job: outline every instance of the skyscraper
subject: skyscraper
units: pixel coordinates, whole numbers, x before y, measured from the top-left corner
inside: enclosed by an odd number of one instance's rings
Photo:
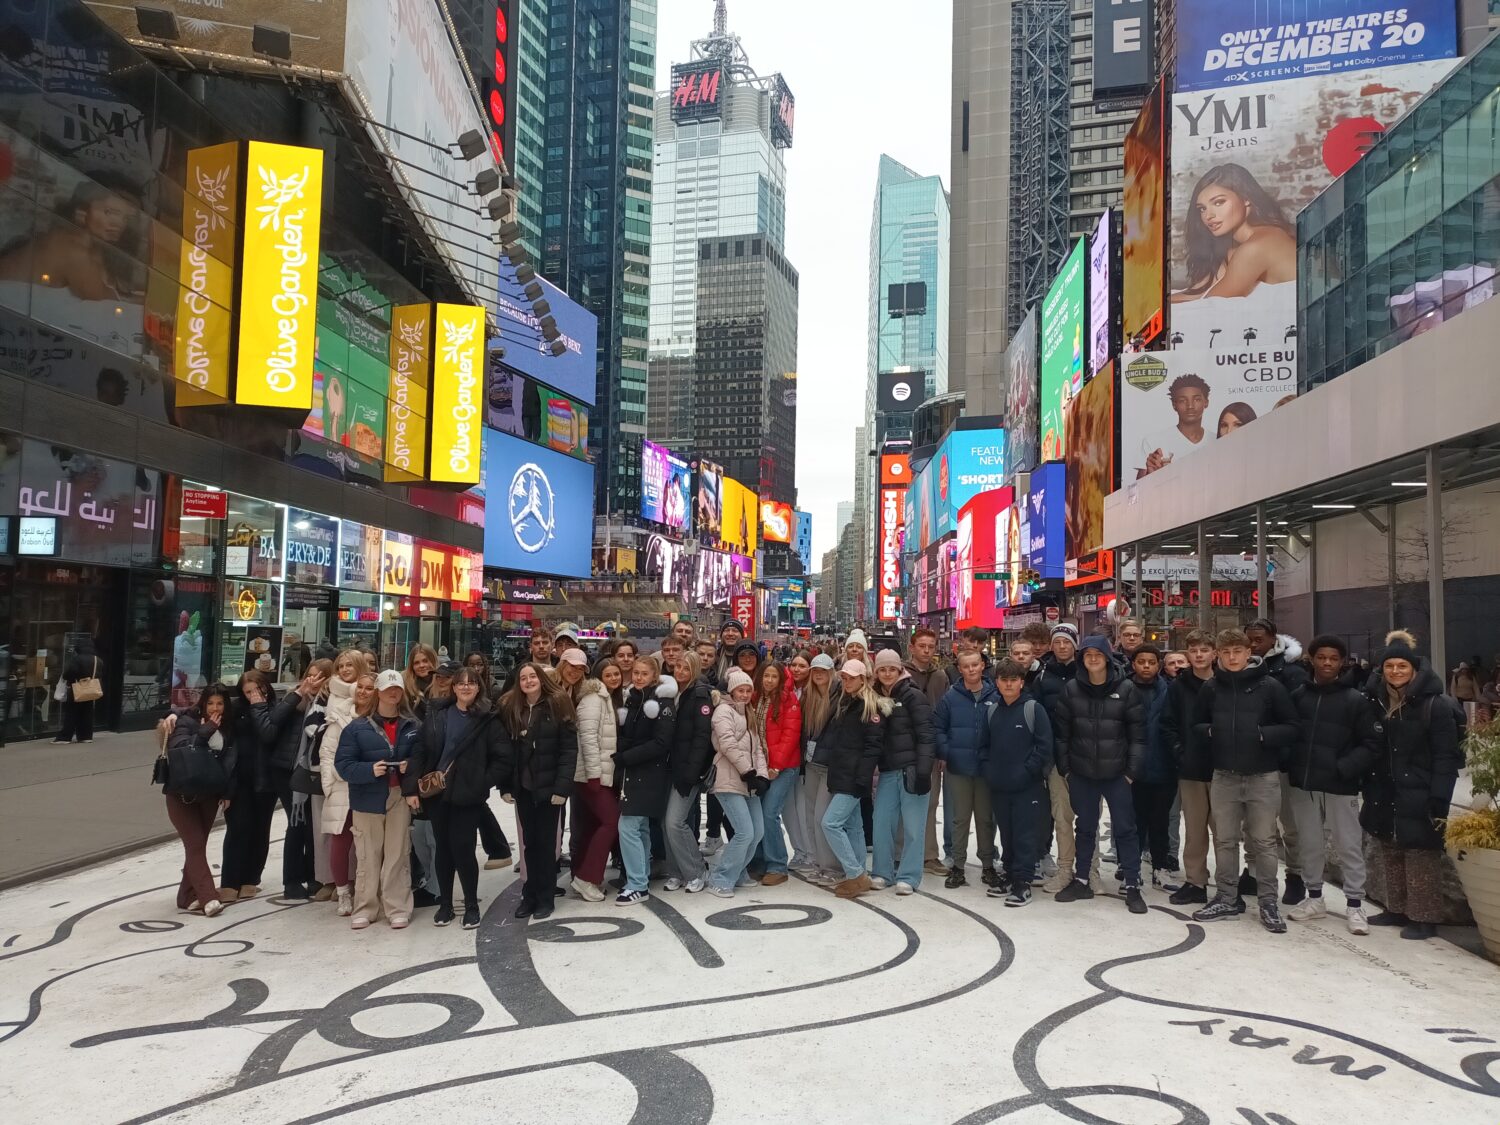
[[[673,66],[671,88],[656,95],[651,261],[649,436],[661,444],[716,461],[741,483],[788,502],[795,500],[795,381],[797,325],[797,272],[785,256],[786,173],[783,150],[791,144],[794,101],[782,77],[756,74],[737,36],[728,31],[726,5],[719,0],[713,32],[691,44],[688,60]]]
[[[1072,0],[1069,114],[1069,235],[1075,236],[1092,232],[1103,209],[1120,206],[1124,179],[1123,140],[1140,110],[1141,98],[1115,99],[1105,106],[1093,103],[1093,0]],[[1067,250],[1064,245],[1048,268],[1053,271]]]
[[[599,317],[597,400],[590,417],[590,440],[598,468],[597,504],[600,511],[634,513],[639,507],[641,438],[645,437],[652,158],[651,116],[655,63],[656,11],[655,0],[546,0],[545,146],[542,163],[540,271]]]

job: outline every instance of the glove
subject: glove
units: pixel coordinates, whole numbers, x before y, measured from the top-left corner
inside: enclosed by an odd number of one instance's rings
[[[926,773],[918,773],[914,780],[914,795],[926,795],[930,793],[932,786],[932,780],[930,772]]]
[[[757,775],[753,769],[742,772],[740,776],[741,780],[752,785]]]
[[[617,766],[622,766],[621,751],[616,751],[610,755],[611,761]]]
[[[757,774],[749,784],[755,795],[763,798],[768,791],[770,786],[770,780]]]

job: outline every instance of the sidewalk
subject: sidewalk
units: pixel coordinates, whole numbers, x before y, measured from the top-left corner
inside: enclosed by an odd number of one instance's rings
[[[166,815],[160,789],[149,784],[152,762],[159,750],[154,731],[121,734],[99,733],[92,744],[55,745],[47,739],[8,744],[0,754],[0,889],[45,878],[175,837]]]

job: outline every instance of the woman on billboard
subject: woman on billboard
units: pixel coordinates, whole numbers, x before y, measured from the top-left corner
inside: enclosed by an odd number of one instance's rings
[[[1279,203],[1242,165],[1230,163],[1211,168],[1195,185],[1185,222],[1186,264],[1189,286],[1172,294],[1173,303],[1184,303],[1211,297],[1246,297],[1262,285],[1294,284],[1296,279],[1296,241],[1294,228]]]

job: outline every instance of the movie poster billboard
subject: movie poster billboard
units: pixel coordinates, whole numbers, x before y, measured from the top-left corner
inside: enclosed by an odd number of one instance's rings
[[[714,462],[703,459],[698,462],[695,517],[694,523],[700,534],[716,540],[720,537],[723,507],[722,486],[724,471],[722,467]]]
[[[1085,239],[1079,239],[1062,264],[1043,302],[1041,320],[1040,373],[1040,453],[1042,461],[1062,459],[1065,451],[1063,426],[1068,401],[1083,386],[1086,283],[1085,274]]]
[[[1273,346],[1228,350],[1182,347],[1166,352],[1148,352],[1124,357],[1120,391],[1121,479],[1127,483],[1153,473],[1224,437],[1297,396],[1295,350]]]
[[[1004,356],[1004,370],[1008,379],[1006,418],[1006,474],[1027,469],[1038,463],[1039,445],[1039,399],[1037,333],[1038,310],[1033,307],[1021,323]]]
[[[1067,421],[1066,498],[1064,531],[1067,560],[1078,560],[1101,548],[1103,541],[1103,498],[1114,490],[1114,380],[1107,376],[1091,380],[1071,406]]]
[[[1101,371],[1115,354],[1113,285],[1114,279],[1114,211],[1106,209],[1100,216],[1088,242],[1089,268],[1089,288],[1088,371],[1091,376]]]
[[[641,515],[644,519],[665,525],[677,531],[687,530],[691,525],[690,492],[690,473],[688,464],[665,448],[649,441],[643,441],[641,464]]]
[[[1149,93],[1124,140],[1125,179],[1122,198],[1122,334],[1128,345],[1149,346],[1164,330],[1166,225],[1165,80]]]
[[[1456,44],[1449,25],[1394,22],[1396,13],[1419,14],[1426,8],[1390,9],[1354,0],[1323,0],[1300,6],[1300,22],[1263,19],[1265,5],[1248,5],[1239,11],[1197,0],[1178,13],[1183,44],[1218,43],[1189,55],[1172,100],[1171,157],[1171,328],[1174,345],[1216,351],[1291,350],[1296,338],[1296,214],[1329,184],[1353,166],[1373,139],[1409,111],[1448,71]],[[1339,41],[1373,35],[1373,46],[1363,51],[1316,46],[1326,36],[1313,25],[1355,19],[1370,25],[1356,34],[1331,33]],[[1429,27],[1415,46],[1399,39],[1383,50],[1390,31],[1416,26]],[[1246,35],[1260,36],[1259,54],[1239,50]],[[1255,27],[1233,31],[1245,19]],[[1215,67],[1216,52],[1229,60]],[[1360,69],[1338,69],[1356,60]]]

